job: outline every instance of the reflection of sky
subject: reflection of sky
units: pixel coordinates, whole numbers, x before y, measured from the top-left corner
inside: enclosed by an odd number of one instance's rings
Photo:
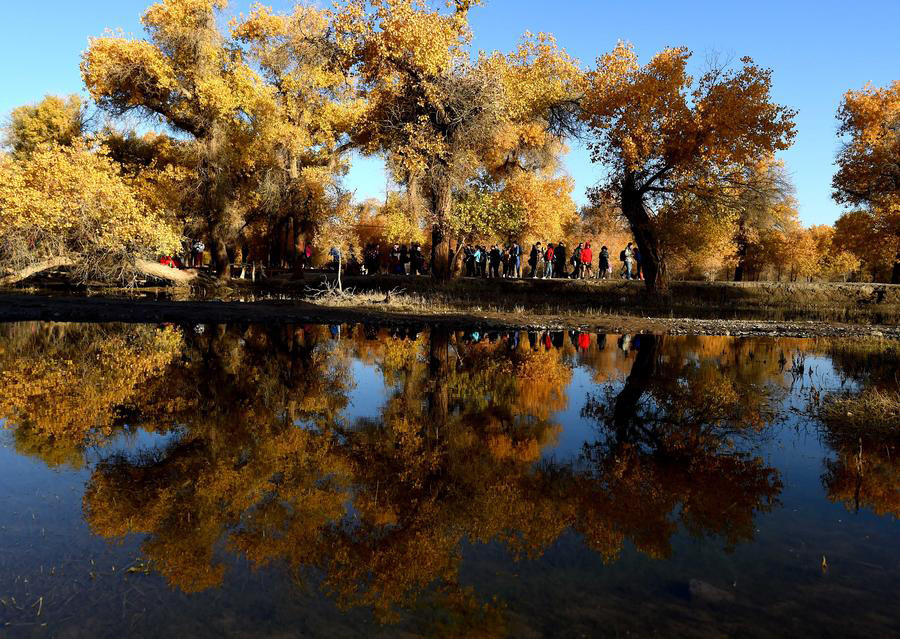
[[[650,604],[648,615],[662,617],[658,607],[668,601],[669,591],[683,592],[689,579],[698,579],[739,592],[741,605],[754,596],[764,606],[802,606],[804,619],[816,614],[817,597],[836,591],[847,592],[848,606],[890,596],[898,582],[900,520],[866,511],[852,514],[842,504],[829,502],[822,484],[823,460],[831,454],[821,440],[817,428],[805,413],[811,393],[841,388],[842,380],[826,356],[808,356],[802,378],[784,374],[784,388],[790,389],[780,407],[780,420],[766,432],[753,451],[766,466],[775,467],[784,486],[774,512],[756,514],[754,540],[738,544],[734,552],[724,552],[722,539],[694,538],[682,531],[673,537],[673,556],[653,561],[628,543],[617,561],[606,564],[573,533],[563,534],[538,560],[513,563],[508,549],[502,544],[465,544],[460,579],[486,597],[498,596],[519,614],[536,614],[528,602],[543,602],[547,610],[564,610],[575,601],[591,611],[618,597],[630,606]],[[0,549],[15,549],[16,558],[0,570],[0,587],[14,565],[25,572],[68,560],[73,555],[121,566],[138,556],[139,534],[122,546],[113,546],[91,533],[84,522],[81,499],[91,466],[99,459],[120,452],[149,451],[165,447],[179,432],[161,435],[139,431],[116,435],[105,447],[87,452],[88,469],[50,468],[42,461],[14,452],[11,432],[0,431],[0,492],[4,499],[0,517]],[[577,459],[584,443],[596,439],[596,423],[580,415],[589,394],[603,397],[608,387],[615,393],[622,389],[622,380],[596,382],[594,372],[586,365],[575,365],[566,391],[567,406],[549,418],[562,427],[554,445],[543,450],[543,458],[564,462]],[[352,360],[350,370],[353,382],[343,418],[349,425],[362,418],[377,419],[389,393],[378,365]],[[253,581],[253,588],[276,590],[270,581]],[[824,576],[820,568],[823,555],[827,558],[831,571]],[[207,614],[220,614],[219,604],[211,604]],[[347,522],[357,514],[348,501]],[[716,490],[716,486],[700,486],[697,490]],[[241,573],[229,573],[230,581]]]
[[[346,422],[351,424],[362,418],[377,418],[380,410],[386,398],[386,391],[382,374],[376,365],[370,365],[354,358],[351,365],[351,376],[355,384],[349,394],[349,399],[347,407],[343,415]]]
[[[621,388],[623,382],[606,382],[599,384],[595,382],[592,371],[584,366],[576,366],[573,370],[572,378],[566,390],[568,402],[564,410],[551,416],[550,420],[559,423],[562,427],[555,446],[543,449],[543,459],[551,459],[563,463],[576,459],[581,452],[583,443],[596,440],[596,423],[593,419],[582,417],[581,413],[588,395],[602,395],[611,383],[614,392]]]

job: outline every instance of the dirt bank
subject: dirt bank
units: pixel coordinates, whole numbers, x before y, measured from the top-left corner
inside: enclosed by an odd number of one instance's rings
[[[188,301],[103,297],[58,297],[24,294],[16,295],[0,294],[0,321],[25,321],[30,320],[87,322],[178,323],[276,322],[281,323],[358,323],[431,326],[453,328],[508,329],[513,328],[538,330],[555,329],[577,329],[595,332],[650,332],[675,334],[792,336],[799,337],[834,336],[873,336],[900,340],[900,327],[815,321],[777,321],[722,319],[653,318],[622,315],[576,313],[536,314],[525,312],[475,311],[465,312],[429,311],[425,308],[410,310],[390,306],[332,307],[297,301]]]

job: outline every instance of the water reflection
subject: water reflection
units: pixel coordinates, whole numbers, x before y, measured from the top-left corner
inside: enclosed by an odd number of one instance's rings
[[[18,324],[2,328],[0,409],[18,452],[55,467],[87,468],[89,476],[83,498],[83,515],[93,534],[114,541],[140,535],[141,569],[162,575],[170,586],[191,594],[221,587],[238,558],[256,567],[285,566],[299,588],[321,588],[341,606],[370,608],[385,623],[425,609],[441,611],[435,626],[456,634],[502,635],[507,622],[502,601],[486,598],[459,577],[466,545],[500,543],[517,558],[538,558],[572,531],[604,561],[615,561],[628,543],[650,558],[669,558],[679,530],[730,551],[754,538],[758,517],[779,507],[783,484],[781,473],[759,450],[785,416],[784,403],[799,379],[809,397],[819,392],[798,368],[798,353],[829,353],[847,385],[877,384],[890,367],[861,366],[847,345],[831,343],[588,334],[579,332],[491,333],[347,326],[115,326]],[[830,499],[898,516],[896,442],[846,441],[826,427],[825,440],[834,451],[822,481]],[[382,397],[365,417],[347,417],[355,391],[353,363],[377,368],[385,382]],[[563,428],[558,415],[574,401],[592,428],[578,455],[551,455]],[[107,442],[141,433],[160,434],[153,446],[134,441],[121,452],[105,452]],[[587,371],[594,383],[586,399],[568,396],[575,369]]]

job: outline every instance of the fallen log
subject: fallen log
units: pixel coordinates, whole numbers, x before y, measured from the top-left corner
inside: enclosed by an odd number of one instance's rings
[[[141,274],[177,284],[187,284],[196,279],[199,274],[195,269],[181,270],[148,260],[136,259],[134,265],[136,270]],[[75,261],[67,257],[54,257],[36,263],[0,278],[0,286],[7,286],[16,284],[42,272],[58,268],[75,266]]]
[[[0,285],[10,285],[15,284],[43,271],[74,265],[74,261],[69,258],[63,257],[54,257],[34,264],[4,277],[0,278]]]
[[[175,283],[180,284],[185,284],[189,283],[198,277],[198,271],[193,269],[182,270],[147,260],[138,259],[134,261],[136,269],[143,274]]]

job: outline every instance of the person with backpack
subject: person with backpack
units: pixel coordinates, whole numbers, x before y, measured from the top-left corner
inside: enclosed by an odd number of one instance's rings
[[[636,268],[635,279],[640,280],[644,280],[642,269],[642,258],[638,247],[635,247],[633,253],[634,260]]]
[[[573,252],[571,260],[573,267],[572,279],[579,279],[581,275],[581,254],[583,250],[583,246],[582,243],[578,243]]]
[[[609,253],[608,248],[604,245],[602,247],[598,257],[598,270],[597,277],[600,279],[608,279],[611,268],[609,258]]]
[[[568,278],[567,261],[566,262],[567,254],[564,242],[559,241],[554,252],[555,260],[554,272],[558,277]]]
[[[553,243],[548,243],[548,246],[544,256],[545,265],[543,279],[552,279],[553,275],[553,270],[555,258],[555,247]]]

